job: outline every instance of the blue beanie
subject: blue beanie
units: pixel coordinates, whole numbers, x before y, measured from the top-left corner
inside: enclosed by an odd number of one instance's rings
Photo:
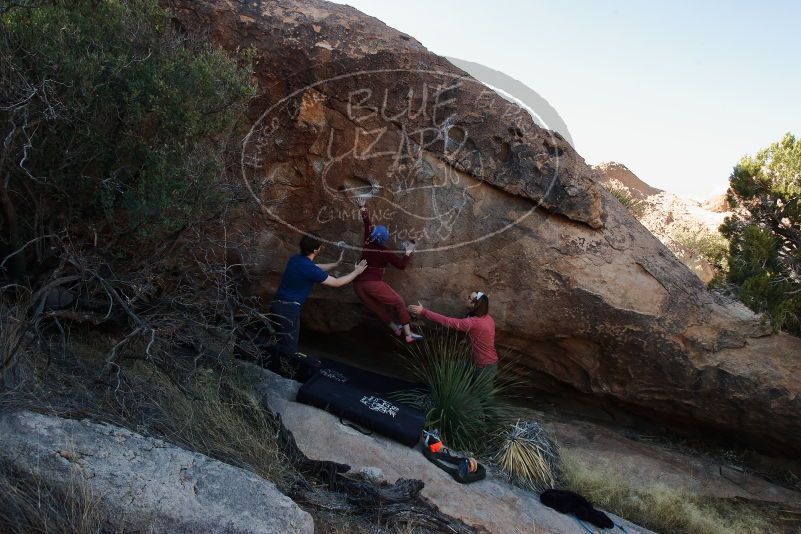
[[[382,246],[388,239],[389,233],[386,227],[382,225],[375,226],[370,235],[370,240]]]

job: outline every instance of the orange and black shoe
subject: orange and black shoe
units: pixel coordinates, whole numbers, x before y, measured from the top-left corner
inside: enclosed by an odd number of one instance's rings
[[[440,452],[443,448],[443,444],[435,432],[424,431],[424,447],[433,453]]]
[[[454,454],[444,446],[442,442],[435,433],[425,431],[424,436],[424,442],[423,453],[426,458],[438,467],[452,476],[458,483],[467,484],[481,480],[486,477],[486,470],[484,466],[477,462],[476,458],[459,456]]]

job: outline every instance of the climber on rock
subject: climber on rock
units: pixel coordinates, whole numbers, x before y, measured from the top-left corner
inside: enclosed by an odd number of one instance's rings
[[[423,339],[420,335],[412,333],[409,324],[410,318],[405,302],[401,296],[382,279],[386,266],[390,264],[399,269],[403,270],[407,266],[414,248],[413,244],[406,244],[404,255],[398,255],[391,251],[386,250],[385,245],[389,237],[389,233],[386,227],[381,225],[372,226],[368,212],[363,201],[359,200],[359,205],[364,227],[364,236],[362,260],[367,262],[367,269],[354,282],[353,286],[357,296],[379,319],[391,329],[396,336],[402,336],[408,344]],[[384,306],[391,306],[395,308],[398,322],[393,321]]]
[[[495,321],[489,314],[489,301],[487,295],[480,291],[468,293],[465,299],[465,304],[468,310],[467,318],[453,318],[439,314],[425,308],[420,304],[408,306],[409,311],[414,315],[423,317],[451,329],[466,332],[471,343],[474,362],[477,367],[492,376],[496,375],[498,359],[495,343]]]

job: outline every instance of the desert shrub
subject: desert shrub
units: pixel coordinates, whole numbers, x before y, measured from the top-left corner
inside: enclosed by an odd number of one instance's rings
[[[492,460],[506,477],[514,484],[524,488],[539,492],[555,487],[559,474],[561,461],[559,447],[555,441],[537,421],[518,420],[502,431],[493,442],[493,451]]]
[[[759,534],[770,531],[765,519],[752,511],[744,509],[736,509],[724,503],[698,497],[689,492],[669,488],[663,485],[639,486],[635,488],[618,474],[610,470],[587,467],[567,452],[563,452],[562,484],[564,488],[583,495],[597,506],[657,532],[680,532],[688,534],[729,534],[735,532],[743,534]]]
[[[404,357],[412,374],[428,387],[428,391],[396,393],[395,399],[423,409],[426,413],[428,427],[438,429],[446,445],[454,449],[478,452],[487,449],[487,439],[509,418],[509,408],[500,395],[510,386],[501,376],[494,379],[477,369],[473,362],[470,345],[460,337],[449,333],[441,335],[427,335],[423,341],[412,346]]]
[[[671,236],[672,239],[684,247],[691,253],[696,256],[704,259],[719,271],[726,272],[728,265],[728,254],[729,242],[718,232],[702,228],[696,229],[676,229]]]
[[[754,311],[767,314],[774,331],[784,330],[797,335],[801,333],[801,233],[801,140],[788,133],[777,142],[751,156],[743,157],[730,175],[727,199],[734,212],[720,227],[720,231],[729,241],[727,282],[735,288],[737,296]]]
[[[237,201],[237,183],[229,169],[231,138],[254,90],[250,75],[250,52],[234,57],[211,45],[208,37],[181,30],[156,0],[55,0],[22,2],[0,11],[0,242],[0,305],[17,311],[0,321],[12,338],[14,325],[34,325],[25,332],[40,346],[66,352],[75,327],[99,326],[118,336],[108,351],[103,375],[117,371],[125,357],[142,357],[169,366],[196,363],[175,358],[179,348],[203,351],[212,343],[218,355],[232,342],[239,317],[257,309],[244,304],[239,290],[243,268],[232,267],[232,257],[242,261],[243,240],[224,238],[230,204]],[[0,356],[0,391],[18,382],[19,349],[11,348]]]
[[[123,235],[150,237],[174,230],[199,217],[217,211],[226,191],[222,184],[225,138],[253,92],[245,55],[242,66],[201,36],[179,32],[156,0],[61,0],[33,3],[24,8],[12,8],[0,14],[0,137],[4,140],[0,148],[0,202],[3,219],[0,252],[16,250],[32,237],[41,237],[44,229],[80,231],[108,236],[101,244]],[[27,250],[7,267],[23,269]]]
[[[612,183],[608,184],[603,184],[604,188],[612,194],[635,218],[639,219],[645,214],[646,206],[644,202],[633,197],[629,191],[623,186]]]

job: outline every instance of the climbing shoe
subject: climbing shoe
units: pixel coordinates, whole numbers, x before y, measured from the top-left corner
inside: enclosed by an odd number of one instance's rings
[[[411,334],[406,336],[405,339],[407,343],[412,343],[420,341],[423,339],[423,336],[419,334],[411,333]]]

